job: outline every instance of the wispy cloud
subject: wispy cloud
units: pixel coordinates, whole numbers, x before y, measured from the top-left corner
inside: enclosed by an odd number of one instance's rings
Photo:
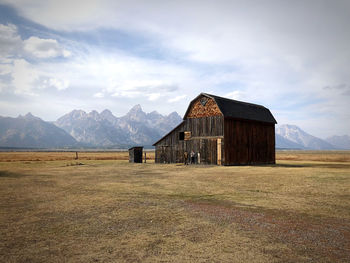
[[[55,39],[42,39],[38,37],[30,37],[23,41],[19,34],[17,26],[10,24],[0,24],[0,44],[5,48],[1,48],[0,67],[0,79],[2,83],[2,90],[10,90],[11,89],[17,94],[35,95],[38,90],[50,87],[56,88],[58,90],[63,90],[69,87],[69,81],[63,78],[59,79],[56,71],[54,72],[49,72],[38,63],[30,63],[28,57],[35,57],[43,59],[62,56],[67,58],[70,54],[70,51],[64,49]]]
[[[258,1],[228,0],[210,1],[166,1],[152,0],[145,2],[135,1],[89,0],[85,1],[51,0],[46,1],[4,0],[3,2],[15,8],[21,16],[42,26],[36,34],[20,36],[18,28],[22,25],[6,24],[0,25],[0,40],[2,61],[0,65],[0,76],[2,92],[10,87],[17,93],[23,92],[41,94],[50,91],[77,94],[76,99],[70,99],[70,105],[98,102],[125,108],[132,106],[126,104],[139,103],[153,111],[156,102],[157,110],[167,112],[174,110],[184,111],[190,99],[202,92],[209,92],[236,99],[262,104],[270,108],[277,118],[306,126],[309,131],[322,136],[326,126],[337,121],[342,123],[349,112],[348,101],[350,77],[350,32],[349,1],[279,1],[270,0]],[[350,125],[344,124],[341,129],[350,133]],[[52,33],[43,38],[42,30]],[[83,101],[77,100],[81,96],[85,96]],[[141,39],[149,39],[147,43]]]
[[[0,47],[1,45],[0,51],[0,55],[2,60],[7,57],[15,55],[17,52],[21,47],[21,39],[19,35],[18,36],[17,28],[15,25],[11,24],[6,25],[4,24],[0,24]]]
[[[98,92],[94,94],[93,97],[98,98],[103,98],[104,97],[104,93],[100,92]]]
[[[177,102],[187,97],[186,95],[181,95],[177,96],[173,98],[168,99],[168,102],[173,103],[173,102]]]
[[[332,92],[332,90],[341,94],[342,95],[346,96],[350,96],[350,84],[347,84],[344,83],[340,84],[331,86],[327,86],[323,88],[326,90],[331,90]]]
[[[24,47],[24,51],[25,51],[30,55],[32,55],[39,58],[49,58],[61,56],[65,57],[69,57],[71,54],[71,52],[63,48],[58,44],[57,40],[53,39],[43,39],[36,37],[33,36],[23,41]]]

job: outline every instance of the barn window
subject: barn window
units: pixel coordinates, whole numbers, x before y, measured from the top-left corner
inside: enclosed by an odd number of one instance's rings
[[[184,136],[184,132],[179,132],[179,140],[184,140],[185,134]]]
[[[207,98],[204,98],[204,97],[200,99],[200,104],[201,102],[202,106],[205,106],[207,102]]]

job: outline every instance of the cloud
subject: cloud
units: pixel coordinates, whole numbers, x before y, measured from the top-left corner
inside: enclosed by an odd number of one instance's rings
[[[283,53],[291,57],[298,57],[303,54],[313,56],[321,50],[328,54],[332,52],[329,48],[330,43],[346,50],[346,44],[349,39],[349,34],[344,30],[349,23],[349,2],[345,0],[333,1],[311,0],[306,2],[284,1],[277,4],[275,0],[253,1],[234,0],[204,1],[178,1],[174,2],[154,0],[143,2],[133,0],[129,1],[97,0],[73,1],[63,0],[58,2],[54,0],[40,1],[11,0],[6,2],[14,7],[25,17],[40,24],[57,30],[74,31],[79,31],[103,28],[111,28],[157,34],[167,45],[171,45],[176,49],[181,49],[194,59],[205,61],[225,61],[243,57],[253,58],[257,55]]]
[[[0,82],[0,91],[1,93],[4,89],[5,91],[6,85],[4,83]]]
[[[349,11],[350,7],[349,1],[327,1],[323,0],[295,1],[256,0],[248,1],[239,0],[199,1],[168,1],[152,0],[145,2],[139,1],[85,0],[72,1],[64,0],[58,2],[54,0],[40,1],[11,0],[6,2],[17,10],[21,16],[65,35],[87,32],[100,46],[81,48],[79,57],[71,56],[63,63],[42,63],[33,67],[48,78],[64,79],[69,81],[69,86],[81,91],[91,86],[90,98],[103,95],[106,100],[110,97],[119,101],[137,101],[151,106],[157,100],[157,107],[167,109],[169,102],[178,102],[174,106],[178,110],[187,106],[187,98],[192,98],[202,91],[265,105],[278,114],[277,118],[302,122],[306,118],[319,114],[328,115],[331,111],[332,119],[343,118],[343,113],[349,114],[347,102],[349,92],[347,88],[324,89],[325,86],[333,87],[340,83],[350,83],[350,49],[350,31],[346,29],[350,23]],[[151,38],[150,45],[137,45],[137,51],[133,54],[126,48],[125,52],[104,50],[104,36],[100,35],[102,28],[107,28],[113,32]],[[32,57],[43,58],[64,57],[65,46],[61,40],[55,42],[54,37],[36,42],[27,38],[27,56],[31,51]],[[16,43],[20,40],[15,28],[7,26],[4,30],[10,43]],[[11,56],[21,47],[8,44],[5,53]],[[325,122],[323,118],[317,129],[321,130]],[[179,96],[186,93],[187,97],[173,101]],[[87,44],[79,42],[74,45],[78,47]],[[39,42],[47,48],[40,47]]]
[[[23,41],[18,32],[18,27],[12,24],[5,25],[0,23],[0,70],[1,92],[13,90],[14,94],[20,94],[33,95],[37,94],[38,90],[51,87],[60,90],[68,89],[69,81],[62,76],[57,76],[59,71],[55,70],[49,71],[39,60],[35,63],[29,62],[28,57],[35,57],[40,59],[45,58],[52,58],[60,56],[66,57],[70,56],[70,52],[62,47],[55,39],[44,39],[37,37],[30,37]]]
[[[12,92],[18,95],[38,95],[40,91],[45,89],[52,88],[59,91],[66,90],[69,86],[69,80],[67,80],[62,72],[57,71],[53,73],[48,71],[43,65],[34,65],[30,63],[24,59],[21,58],[17,59],[13,59],[10,64],[0,65],[0,76],[1,92]]]
[[[0,76],[8,75],[11,74],[12,70],[12,64],[11,66],[12,60],[8,61],[9,60],[5,61],[2,60],[0,66]]]
[[[242,100],[244,97],[243,92],[239,91],[235,90],[237,91],[228,92],[230,93],[225,94],[225,97],[230,98],[236,100]]]
[[[111,88],[116,91],[111,96],[120,97],[127,97],[129,98],[144,97],[146,96],[150,101],[154,101],[158,99],[166,94],[174,92],[179,89],[176,85],[167,83],[163,80],[159,79],[151,79],[135,80],[131,78],[115,84],[115,86]]]
[[[16,57],[19,58],[25,58],[27,55],[32,56],[39,58],[52,58],[61,56],[64,57],[69,57],[71,54],[71,52],[65,49],[54,39],[44,39],[34,36],[32,36],[25,40],[23,40],[18,33],[18,27],[12,24],[4,25],[6,24],[0,24],[0,57],[3,61],[3,59]]]
[[[94,94],[93,97],[98,98],[103,98],[104,96],[104,94],[102,92],[98,92]]]
[[[340,95],[349,96],[350,96],[350,85],[348,84],[343,83],[341,84],[331,86],[327,86],[323,88],[326,90],[329,90],[334,91],[340,93]]]
[[[29,54],[34,56],[38,58],[51,58],[61,56],[65,57],[69,57],[71,54],[71,52],[61,47],[55,39],[43,39],[36,37],[33,36],[23,41],[24,46],[24,50]]]
[[[74,1],[37,1],[33,4],[23,0],[10,0],[9,4],[16,7],[23,16],[38,23],[57,30],[73,31],[88,31],[92,29],[109,28],[150,36],[156,40],[159,48],[167,50],[184,61],[201,65],[228,66],[240,74],[230,75],[230,82],[238,81],[242,86],[247,87],[247,99],[261,98],[263,102],[275,98],[278,89],[288,93],[290,88],[299,93],[309,92],[320,93],[324,85],[333,81],[347,81],[350,56],[348,45],[350,41],[350,32],[345,29],[350,22],[347,12],[349,5],[347,1],[309,1],[305,3],[283,1],[277,4],[275,0],[255,1],[178,1],[174,2],[153,0],[145,2],[133,1]],[[218,76],[215,71],[209,71],[207,75]],[[209,87],[214,83],[208,81],[204,88]],[[215,80],[218,90],[221,85],[219,81]],[[129,92],[129,97],[136,93]]]
[[[186,95],[181,95],[177,96],[173,98],[168,99],[168,102],[173,103],[173,102],[177,102],[187,97]]]
[[[68,88],[69,86],[69,81],[64,79],[51,78],[47,78],[42,81],[42,86],[43,88],[52,87],[60,91],[60,90],[64,90]]]
[[[150,101],[155,101],[162,97],[166,98],[185,89],[188,83],[195,82],[194,72],[182,66],[157,60],[143,58],[139,58],[121,53],[116,53],[106,54],[97,50],[89,50],[89,56],[82,58],[78,58],[65,64],[64,68],[69,72],[76,81],[71,83],[73,86],[82,87],[87,85],[94,86],[96,91],[93,93],[95,97],[103,94],[105,98],[112,97],[118,99],[124,98],[131,99],[146,99]]]
[[[146,96],[148,96],[148,100],[153,101],[154,101],[160,98],[161,97],[161,93],[151,93]]]
[[[0,58],[2,59],[15,55],[17,52],[21,47],[21,39],[19,35],[18,36],[17,28],[15,25],[11,24],[6,25],[2,24],[0,24],[0,47],[1,45],[0,52]]]
[[[14,88],[15,93],[20,94],[34,95],[33,88],[34,83],[39,79],[39,71],[32,67],[30,63],[23,59],[17,59],[13,61],[12,77],[13,79],[12,84]]]
[[[92,20],[97,26],[102,24],[103,18],[107,13],[111,16],[111,11],[108,11],[108,7],[109,3],[113,8],[117,7],[120,3],[113,3],[113,1],[107,1],[103,0],[99,1],[93,0],[79,0],[75,1],[63,0],[59,2],[55,0],[42,1],[38,0],[31,1],[21,0],[3,0],[2,2],[14,7],[19,11],[21,15],[37,23],[51,28],[69,30],[75,28],[79,25],[83,29],[87,29],[96,28],[91,23]]]
[[[56,71],[51,71],[47,65],[43,64],[32,64],[25,59],[21,58],[17,58],[9,61],[5,64],[0,64],[0,75],[1,91],[13,92],[19,95],[37,95],[41,90],[49,88],[53,88],[59,91],[66,90],[69,86],[69,80],[65,78],[65,74],[56,69]]]

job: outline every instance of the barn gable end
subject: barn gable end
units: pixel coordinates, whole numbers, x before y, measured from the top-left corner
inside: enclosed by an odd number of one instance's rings
[[[194,99],[190,104],[186,113],[184,117],[184,119],[189,118],[198,118],[216,116],[221,116],[223,115],[214,99],[209,97],[202,94],[201,95]]]

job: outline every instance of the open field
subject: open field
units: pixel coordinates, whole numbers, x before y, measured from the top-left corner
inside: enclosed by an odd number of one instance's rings
[[[79,153],[79,160],[74,160],[75,153],[0,153],[0,262],[350,262],[350,152],[277,152],[277,165],[225,167],[210,166],[156,165],[150,160],[145,164],[128,164],[127,153]]]
[[[0,162],[27,161],[46,161],[71,160],[75,160],[76,155],[75,151],[40,151],[36,152],[16,151],[11,152],[0,152]],[[115,152],[111,151],[78,151],[78,159],[81,160],[129,160],[129,155],[128,151],[119,151]],[[154,160],[154,151],[146,151],[147,160]]]
[[[276,154],[276,159],[279,160],[305,161],[311,161],[332,162],[349,162],[350,164],[350,151],[277,151]]]
[[[350,151],[277,151],[276,156],[277,160],[309,161],[339,162],[350,162]],[[0,162],[27,161],[44,161],[75,160],[76,152],[74,151],[47,151],[29,152],[23,151],[1,152],[0,150]],[[78,156],[79,160],[128,160],[128,151],[78,151]],[[147,151],[147,160],[154,160],[154,151]]]

